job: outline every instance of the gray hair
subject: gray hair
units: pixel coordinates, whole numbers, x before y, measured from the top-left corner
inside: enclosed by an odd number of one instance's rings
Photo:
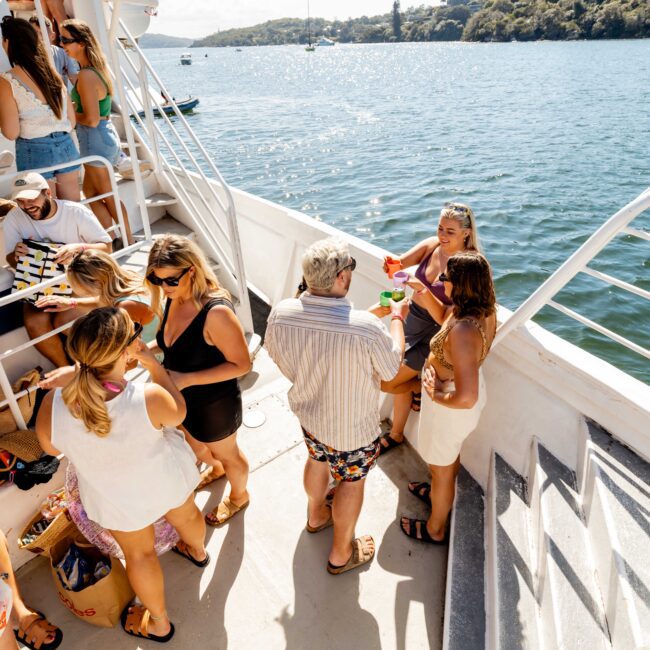
[[[345,265],[350,263],[351,259],[348,245],[343,239],[329,238],[315,242],[305,252],[302,259],[302,265],[303,273],[307,286],[317,290],[328,291],[333,287],[338,273]]]

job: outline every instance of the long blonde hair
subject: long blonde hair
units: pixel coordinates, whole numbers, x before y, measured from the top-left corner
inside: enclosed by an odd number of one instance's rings
[[[440,219],[450,219],[456,221],[462,229],[468,229],[470,232],[465,241],[465,251],[471,251],[482,252],[477,230],[475,218],[474,214],[471,208],[465,204],[454,202],[449,202],[444,205],[440,215]]]
[[[123,268],[108,254],[102,251],[88,249],[75,255],[66,270],[66,274],[71,281],[88,289],[93,295],[97,295],[103,305],[114,305],[118,299],[146,292],[142,278],[136,273]]]
[[[88,430],[101,437],[107,436],[110,432],[111,422],[105,402],[106,391],[102,384],[101,378],[112,369],[126,348],[134,330],[133,323],[125,310],[112,307],[103,307],[94,310],[86,315],[81,317],[72,325],[67,344],[68,355],[80,365],[74,377],[62,391],[63,400],[74,417],[82,420]]]
[[[196,243],[185,237],[173,234],[167,234],[155,240],[149,255],[146,273],[146,283],[152,295],[151,310],[160,317],[162,316],[162,288],[151,283],[148,278],[156,268],[173,268],[181,270],[193,267],[194,273],[192,280],[192,299],[196,307],[200,310],[206,297],[224,297],[230,300],[230,293],[221,287],[215,274],[210,267],[205,256]]]
[[[91,67],[95,68],[101,75],[107,87],[107,94],[113,95],[113,87],[106,59],[99,43],[91,30],[90,26],[84,21],[76,19],[67,19],[61,23],[61,27],[66,29],[84,48]]]

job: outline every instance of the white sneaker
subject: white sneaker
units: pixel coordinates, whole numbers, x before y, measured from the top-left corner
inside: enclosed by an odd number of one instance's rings
[[[132,161],[127,155],[124,160],[120,160],[116,166],[117,172],[124,178],[132,179],[134,177],[134,173]],[[143,176],[148,176],[153,170],[153,166],[151,162],[147,161],[138,161],[140,171]]]
[[[5,151],[0,152],[0,174],[7,173],[14,164],[15,158],[14,153],[8,150],[3,150]]]

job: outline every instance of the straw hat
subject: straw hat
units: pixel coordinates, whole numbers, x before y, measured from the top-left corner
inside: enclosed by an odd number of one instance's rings
[[[39,459],[44,453],[38,441],[36,433],[30,430],[18,430],[8,433],[0,434],[0,449],[4,449],[24,461],[31,462]]]

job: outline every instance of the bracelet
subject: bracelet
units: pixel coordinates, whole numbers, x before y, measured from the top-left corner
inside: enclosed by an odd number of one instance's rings
[[[403,324],[404,322],[404,317],[400,314],[393,314],[391,320],[391,321],[396,320],[400,320]]]
[[[427,292],[428,291],[427,287],[423,287],[423,288],[415,292],[415,295],[421,295]]]
[[[78,305],[77,301],[73,298],[72,297],[69,301],[68,305],[72,308],[76,308]]]

